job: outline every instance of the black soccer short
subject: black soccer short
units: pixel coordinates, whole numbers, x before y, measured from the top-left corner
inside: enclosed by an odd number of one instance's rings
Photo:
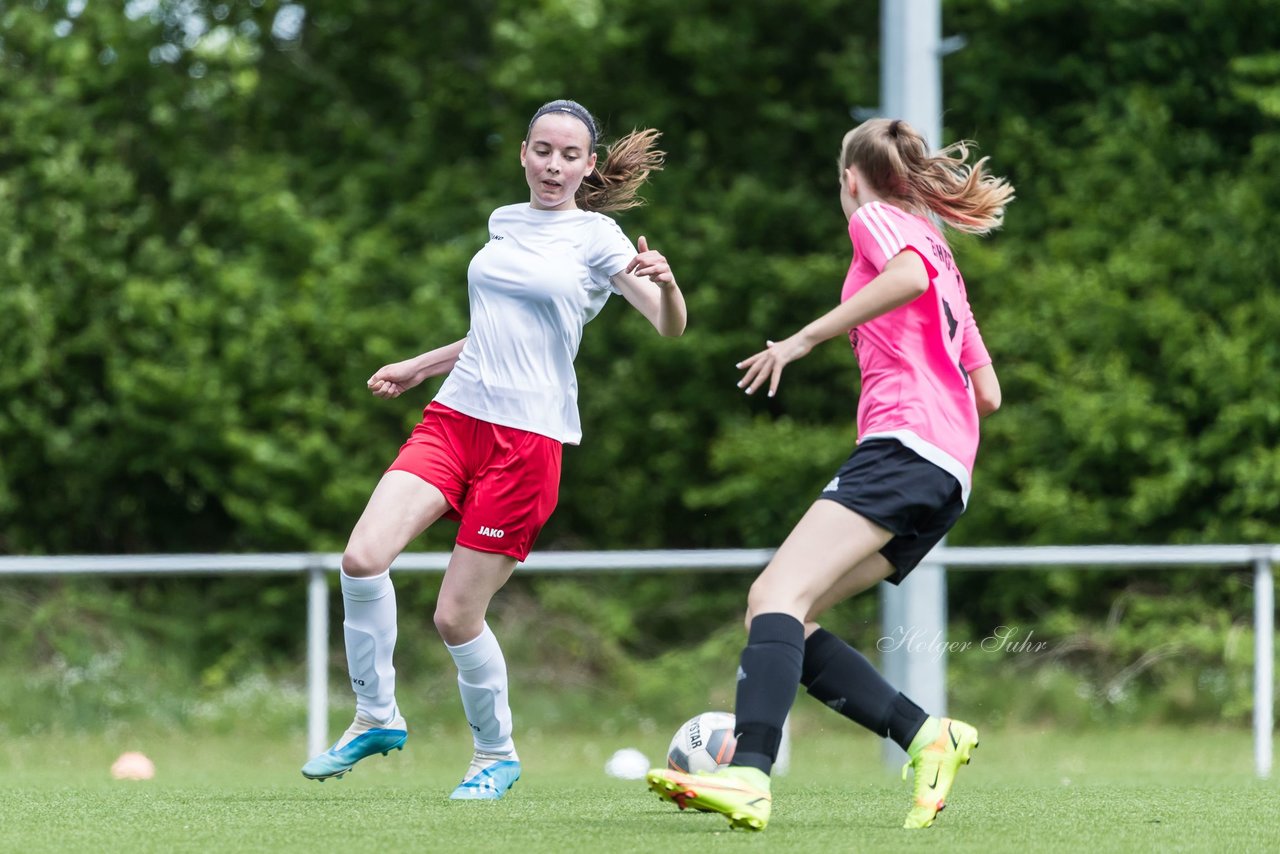
[[[895,536],[879,551],[896,570],[886,581],[897,585],[906,577],[954,525],[964,511],[961,485],[953,475],[923,458],[894,439],[870,439],[859,444],[819,497],[837,502],[891,532]]]

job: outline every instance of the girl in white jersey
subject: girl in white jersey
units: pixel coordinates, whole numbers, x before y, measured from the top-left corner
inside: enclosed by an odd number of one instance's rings
[[[301,770],[310,779],[340,777],[363,757],[403,747],[408,731],[396,705],[392,654],[396,636],[396,603],[388,567],[406,545],[444,515],[459,522],[459,531],[438,597],[434,621],[457,667],[463,707],[474,736],[474,757],[452,799],[502,798],[519,776],[503,654],[485,619],[488,603],[529,551],[557,502],[562,444],[581,440],[574,361],[584,328],[614,292],[620,294],[664,336],[681,336],[687,319],[684,300],[666,259],[639,237],[639,252],[605,212],[641,205],[637,190],[662,163],[655,130],[636,131],[615,143],[597,162],[598,126],[591,114],[575,101],[548,102],[534,114],[519,152],[531,200],[494,210],[489,221],[489,241],[472,259],[468,274],[471,326],[466,338],[376,371],[367,383],[374,395],[393,399],[431,376],[449,375],[373,493],[343,552],[341,581],[348,666],[356,701],[356,720],[330,750],[311,759]]]
[[[999,408],[1000,388],[968,304],[965,286],[935,219],[966,232],[985,233],[999,226],[1013,187],[985,172],[985,158],[969,165],[965,142],[931,155],[924,139],[902,120],[876,119],[847,133],[841,151],[841,200],[855,254],[837,308],[737,365],[746,371],[739,385],[751,394],[767,384],[770,397],[776,392],[784,367],[831,337],[848,334],[862,371],[857,447],[793,530],[749,591],[748,638],[737,673],[736,748],[731,767],[709,776],[654,769],[648,774],[649,786],[676,805],[724,813],[735,826],[758,830],[766,826],[771,810],[770,777],[784,723],[800,683],[818,700],[881,736],[893,739],[907,751],[915,774],[915,800],[903,827],[929,827],[944,804],[959,765],[967,763],[979,737],[969,724],[930,716],[886,682],[862,655],[813,621],[827,608],[882,581],[898,584],[948,531],[964,510],[978,438],[978,418]]]

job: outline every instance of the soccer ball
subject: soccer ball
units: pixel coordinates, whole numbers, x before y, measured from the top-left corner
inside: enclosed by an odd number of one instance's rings
[[[679,727],[670,744],[668,754],[668,764],[670,768],[687,773],[716,770],[727,766],[733,757],[736,745],[735,728],[735,715],[725,712],[705,712],[692,718]]]

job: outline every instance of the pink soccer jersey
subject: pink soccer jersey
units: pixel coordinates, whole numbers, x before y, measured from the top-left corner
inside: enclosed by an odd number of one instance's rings
[[[850,339],[860,366],[862,382],[857,421],[859,442],[872,438],[893,438],[955,476],[961,484],[963,499],[967,502],[979,436],[979,421],[969,372],[992,363],[968,304],[965,286],[946,241],[928,220],[879,201],[860,206],[850,220],[849,231],[855,254],[840,297],[843,302],[881,273],[889,260],[905,250],[913,250],[924,260],[931,286],[923,296],[851,330]]]

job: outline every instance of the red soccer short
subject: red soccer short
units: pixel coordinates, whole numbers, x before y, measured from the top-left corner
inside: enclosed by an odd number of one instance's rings
[[[459,522],[456,544],[479,551],[503,554],[525,561],[538,535],[557,504],[561,467],[562,443],[542,435],[476,419],[433,401],[424,410],[424,418],[414,429],[388,471],[398,470],[414,474],[440,490],[451,507],[444,515]]]

